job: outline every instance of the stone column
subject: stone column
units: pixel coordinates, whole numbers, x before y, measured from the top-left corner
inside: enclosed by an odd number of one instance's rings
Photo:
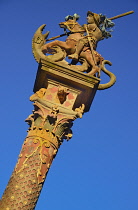
[[[41,60],[39,64],[37,75],[34,87],[34,94],[29,98],[33,102],[34,108],[33,113],[25,120],[29,125],[28,134],[24,142],[20,153],[19,158],[0,203],[0,210],[27,210],[34,209],[35,207],[48,172],[53,160],[57,154],[58,150],[64,139],[69,140],[72,136],[71,128],[75,119],[82,117],[83,113],[89,111],[89,109],[99,84],[99,79],[77,71],[74,71],[56,64],[47,60]]]

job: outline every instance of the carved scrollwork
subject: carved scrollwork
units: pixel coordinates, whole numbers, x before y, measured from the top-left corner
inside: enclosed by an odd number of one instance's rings
[[[98,89],[98,90],[102,90],[107,89],[114,85],[116,81],[116,76],[111,72],[105,68],[105,64],[107,64],[111,66],[112,64],[110,61],[106,60],[105,59],[102,63],[101,70],[110,77],[110,81],[107,83],[103,84],[99,84]]]
[[[53,56],[49,55],[48,56],[44,55],[44,54],[41,49],[43,45],[44,45],[49,34],[49,31],[48,31],[44,34],[42,34],[42,32],[44,29],[46,25],[47,24],[44,24],[40,26],[35,33],[32,41],[32,51],[35,59],[39,64],[41,58],[42,59],[50,59],[52,61],[58,61],[63,60],[66,56],[66,52],[59,47],[55,46],[53,47],[49,53],[53,54],[51,55]]]
[[[84,112],[85,106],[84,104],[74,110],[69,110],[63,106],[62,105],[66,99],[66,98],[69,93],[69,92],[68,88],[66,88],[60,85],[57,89],[57,96],[60,102],[60,104],[54,105],[50,102],[46,101],[45,98],[46,89],[42,88],[30,97],[30,100],[34,102],[34,109],[33,114],[29,115],[29,116],[26,120],[26,121],[30,125],[29,132],[34,132],[34,128],[38,129],[42,128],[56,136],[59,142],[60,145],[64,138],[68,140],[72,137],[72,133],[71,128],[73,124],[73,121],[77,118],[81,118]]]

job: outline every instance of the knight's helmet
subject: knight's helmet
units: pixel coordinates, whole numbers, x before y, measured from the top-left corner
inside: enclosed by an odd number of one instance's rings
[[[107,38],[111,37],[111,32],[114,31],[110,29],[115,25],[114,22],[113,22],[104,15],[100,14],[97,14],[90,11],[88,11],[87,14],[88,17],[89,15],[94,17],[95,23],[99,28],[101,31],[103,35],[103,38]]]
[[[100,15],[96,13],[94,13],[90,11],[88,11],[87,14],[87,16],[93,16],[96,24],[98,27],[101,21]]]

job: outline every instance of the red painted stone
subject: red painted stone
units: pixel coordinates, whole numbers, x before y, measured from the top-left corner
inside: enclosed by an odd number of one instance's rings
[[[51,100],[52,100],[52,95],[48,95],[47,94],[46,99]]]
[[[67,101],[67,103],[66,101],[64,105],[67,107],[71,105],[71,103]]]
[[[74,99],[74,96],[71,92],[70,94],[69,92],[68,97],[69,100]]]
[[[50,89],[49,88],[50,92],[54,93],[57,92],[58,88],[56,87],[54,87]]]

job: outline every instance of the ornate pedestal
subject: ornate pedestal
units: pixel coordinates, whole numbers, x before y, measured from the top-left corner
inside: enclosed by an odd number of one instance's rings
[[[68,140],[72,137],[72,133],[71,129],[73,122],[76,118],[81,118],[84,112],[87,112],[89,109],[99,84],[99,79],[80,72],[71,70],[62,66],[56,64],[47,60],[42,60],[39,64],[37,75],[34,87],[34,94],[29,98],[33,102],[34,108],[33,112],[26,120],[29,125],[28,133],[21,150],[18,161],[16,166],[1,200],[0,205],[0,210],[15,210],[19,209],[24,210],[34,209],[40,194],[42,187],[51,164],[58,151],[58,150],[64,139]]]

